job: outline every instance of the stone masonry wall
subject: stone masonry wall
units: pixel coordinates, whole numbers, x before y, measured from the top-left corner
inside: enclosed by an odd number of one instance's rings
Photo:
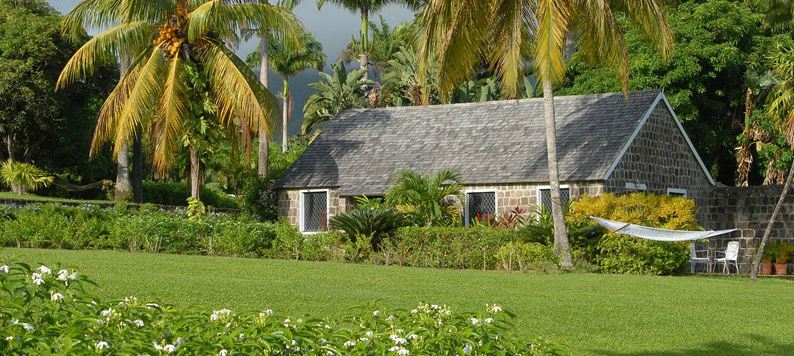
[[[725,250],[728,241],[740,241],[739,263],[741,273],[750,273],[755,247],[760,241],[767,226],[769,219],[781,193],[782,186],[724,187],[715,188],[712,194],[708,210],[709,222],[706,227],[716,230],[737,228],[736,232],[713,239],[709,243],[709,250]],[[783,240],[794,243],[794,191],[790,191],[773,227],[770,241]]]
[[[698,208],[698,218],[702,225],[708,222],[707,208],[713,187],[707,177],[677,126],[674,118],[667,109],[666,105],[660,102],[651,114],[648,120],[606,182],[606,192],[621,193],[627,191],[626,184],[644,184],[647,188],[646,193],[666,195],[668,188],[686,189],[689,198],[694,199]]]
[[[287,219],[290,224],[296,227],[299,227],[300,198],[301,190],[283,190],[279,192],[278,203],[278,208],[279,216]],[[330,205],[329,208],[329,218],[338,213],[347,211],[347,207],[350,203],[348,198],[339,196],[336,189],[328,189]]]
[[[538,197],[538,188],[547,186],[547,184],[504,184],[500,185],[468,185],[464,186],[463,192],[475,190],[495,190],[497,198],[497,215],[512,211],[516,206],[528,210],[537,205]],[[604,191],[604,187],[603,183],[597,182],[562,182],[561,185],[570,187],[571,193],[571,198],[574,199],[580,196],[587,195],[595,196],[600,194]]]

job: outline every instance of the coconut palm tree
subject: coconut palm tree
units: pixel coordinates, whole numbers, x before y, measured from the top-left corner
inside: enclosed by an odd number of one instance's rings
[[[292,97],[290,92],[289,79],[296,74],[304,70],[312,68],[322,72],[326,58],[321,44],[311,33],[303,31],[300,35],[299,43],[293,44],[278,38],[269,40],[269,64],[272,69],[282,76],[283,83],[282,98],[282,152],[286,152],[288,148],[288,124],[291,117]],[[248,57],[249,64],[257,58],[261,57],[258,50]]]
[[[561,265],[568,269],[572,264],[560,195],[554,108],[553,84],[564,77],[565,69],[563,56],[569,34],[575,36],[578,47],[592,63],[603,63],[616,69],[626,92],[628,81],[628,60],[623,28],[618,20],[618,13],[622,13],[642,30],[664,56],[668,56],[672,48],[673,36],[665,17],[660,0],[618,0],[614,1],[594,0],[428,0],[419,17],[425,32],[420,40],[421,75],[425,75],[428,62],[437,57],[440,95],[447,102],[455,86],[471,78],[473,70],[483,57],[489,59],[499,78],[508,97],[517,97],[524,78],[525,67],[530,63],[543,88],[545,129],[549,176],[555,231],[555,250],[561,257]]]
[[[67,63],[58,80],[57,89],[93,74],[95,66],[103,59],[117,56],[134,58],[124,76],[102,106],[91,148],[91,156],[95,155],[105,142],[113,141],[115,155],[140,133],[135,128],[139,126],[150,135],[153,146],[153,167],[161,174],[170,169],[182,138],[196,118],[209,114],[222,126],[233,130],[237,124],[255,129],[264,123],[271,130],[279,112],[276,99],[257,80],[254,74],[227,45],[239,42],[241,28],[270,28],[288,38],[293,37],[300,25],[290,11],[258,1],[200,0],[83,0],[64,18],[63,31],[74,36],[84,33],[84,27],[105,29],[83,45]],[[189,77],[192,71],[208,84],[204,94],[213,107],[196,113],[193,81]],[[200,166],[197,148],[190,144],[192,196],[199,199]]]
[[[365,70],[361,69],[354,70],[348,73],[342,59],[336,64],[332,66],[331,74],[320,72],[321,81],[309,84],[310,88],[315,89],[317,92],[310,96],[304,106],[304,119],[301,130],[303,134],[308,134],[316,124],[331,119],[344,109],[364,107],[367,103],[366,93],[374,83],[364,78]]]
[[[369,67],[369,57],[370,45],[369,38],[370,14],[374,12],[378,12],[387,5],[392,4],[403,4],[411,8],[416,8],[420,2],[419,0],[317,0],[318,9],[322,9],[325,3],[328,2],[335,4],[352,12],[358,12],[361,17],[361,28],[359,41],[360,45],[359,61],[361,69],[365,69],[364,75],[364,79],[369,79],[368,71]]]
[[[258,52],[260,56],[259,61],[260,72],[259,77],[260,81],[266,89],[269,89],[269,82],[268,78],[270,65],[269,62],[269,42],[274,33],[270,27],[263,27],[259,32],[260,43]],[[258,130],[258,137],[259,141],[258,148],[258,173],[260,177],[267,177],[268,162],[269,140],[267,127],[261,124]],[[302,0],[279,0],[274,4],[291,12]],[[269,0],[263,0],[264,3],[269,3]]]
[[[772,65],[772,73],[777,81],[768,98],[769,103],[767,109],[769,115],[776,120],[778,126],[786,138],[789,146],[794,147],[794,47],[780,45],[770,57]],[[794,180],[794,163],[790,169],[779,199],[773,211],[768,224],[754,256],[751,274],[753,280],[757,278],[758,270],[765,248],[771,234],[772,228]]]

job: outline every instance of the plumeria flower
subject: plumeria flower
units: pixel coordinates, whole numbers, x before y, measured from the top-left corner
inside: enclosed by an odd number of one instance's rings
[[[51,293],[51,300],[57,302],[58,302],[64,299],[64,295],[60,293]]]
[[[367,331],[365,334],[366,337],[370,337],[370,338],[374,336],[374,333],[371,331]]]
[[[98,350],[103,350],[109,348],[109,343],[105,341],[100,341],[95,344],[95,349]]]
[[[467,355],[471,354],[473,350],[470,344],[467,343],[464,347],[463,349],[463,353]]]
[[[143,320],[137,319],[133,321],[132,320],[132,324],[138,327],[142,327],[146,324],[142,321]]]
[[[474,325],[478,325],[480,322],[480,320],[476,318],[473,317],[469,319],[473,326]]]
[[[44,275],[49,274],[51,274],[51,269],[43,265],[39,267],[38,266],[37,271]]]
[[[8,336],[4,339],[8,342],[9,342],[13,341],[14,337],[12,336]]]
[[[352,341],[346,341],[343,345],[346,347],[354,347],[356,344],[356,342],[351,340]]]
[[[262,313],[268,316],[272,316],[273,314],[273,310],[271,309],[267,309]]]
[[[376,311],[373,311],[372,315],[376,317],[379,316],[380,312],[378,310],[374,310]]]
[[[218,356],[227,356],[228,354],[228,350],[224,349],[223,349],[219,351]]]
[[[28,323],[22,323],[23,330],[24,329],[30,331],[35,329],[33,325]]]
[[[101,316],[109,319],[113,317],[116,313],[114,309],[110,308],[101,311]]]
[[[393,346],[388,350],[402,356],[408,355],[410,353],[409,350],[399,346]]]
[[[484,319],[484,321],[486,324],[490,324],[493,323],[494,319],[489,317],[489,318]]]
[[[161,306],[155,303],[148,303],[147,305],[146,303],[146,307],[152,309],[159,309],[160,307]]]
[[[219,310],[214,310],[209,318],[213,321],[215,321],[230,316],[232,312],[228,309],[223,309]]]
[[[4,264],[1,266],[0,267],[0,272],[1,272],[5,274],[9,273],[10,269],[8,265]]]
[[[184,343],[184,339],[182,337],[178,337],[175,343],[177,344],[175,345],[182,345]]]
[[[407,340],[403,338],[393,334],[394,335],[390,335],[390,339],[396,344],[399,345],[403,345],[407,344]]]
[[[365,337],[361,337],[359,340],[362,342],[368,342],[369,340],[369,338]]]
[[[503,309],[498,305],[495,304],[491,306],[490,309],[492,313],[498,313],[503,311]]]
[[[420,338],[419,337],[417,334],[413,333],[409,335],[408,338],[412,340],[416,340]]]

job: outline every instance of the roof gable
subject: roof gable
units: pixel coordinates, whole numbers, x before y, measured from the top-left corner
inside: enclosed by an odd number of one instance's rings
[[[460,170],[464,184],[528,183],[548,181],[542,98],[532,99],[431,106],[348,110],[329,122],[322,133],[275,185],[280,188],[339,187],[341,195],[382,194],[388,188],[395,173],[403,169],[413,169],[429,175],[447,167]],[[660,91],[631,92],[626,99],[621,93],[556,97],[557,141],[561,181],[603,180],[615,159],[643,121],[645,114],[659,98]]]

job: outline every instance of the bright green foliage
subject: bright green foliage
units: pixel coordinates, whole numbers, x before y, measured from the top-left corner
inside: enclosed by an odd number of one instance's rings
[[[188,197],[187,202],[188,204],[186,214],[188,220],[193,221],[198,221],[202,219],[207,213],[205,205],[199,200],[192,197]]]
[[[371,241],[371,249],[378,250],[383,239],[387,238],[397,230],[401,224],[401,218],[393,209],[384,207],[379,208],[363,207],[357,207],[351,211],[333,216],[330,222],[333,229],[342,231],[347,235],[350,240],[355,242],[362,238]]]
[[[368,26],[372,33],[369,42],[369,48],[363,48],[360,39],[353,38],[343,51],[341,57],[347,61],[359,61],[358,56],[362,53],[368,53],[368,59],[377,73],[382,73],[384,69],[390,64],[387,63],[401,51],[401,47],[406,46],[410,47],[414,45],[418,26],[414,23],[403,22],[394,27],[390,26],[382,16],[379,16],[379,22],[369,21]]]
[[[142,186],[143,194],[143,201],[147,203],[163,205],[180,206],[186,205],[187,198],[191,195],[185,182],[168,182],[144,181]],[[226,209],[239,209],[236,199],[219,190],[209,188],[205,186],[201,191],[201,201],[207,206]]]
[[[386,194],[386,202],[400,213],[406,216],[409,224],[421,226],[453,226],[462,224],[461,213],[456,203],[449,203],[445,201],[448,197],[455,197],[459,202],[463,200],[461,181],[462,177],[458,171],[446,169],[439,172],[432,176],[426,176],[411,170],[405,170],[397,173],[392,186]]]
[[[523,271],[553,271],[557,269],[559,258],[550,246],[537,243],[525,243],[518,242],[514,243],[510,243],[501,247],[496,253],[496,257],[499,262],[499,269],[510,271],[516,270]]]
[[[259,220],[266,221],[276,221],[278,218],[278,194],[271,188],[274,181],[284,173],[300,156],[308,146],[309,142],[307,137],[302,136],[292,138],[286,152],[282,152],[281,147],[275,144],[270,145],[267,177],[262,178],[252,171],[246,172],[243,176],[243,188],[240,197],[241,207],[245,213]]]
[[[19,162],[9,160],[3,163],[0,167],[0,175],[5,183],[10,186],[17,194],[21,195],[29,191],[34,191],[40,188],[49,186],[53,181],[54,178],[35,166],[29,163]]]
[[[284,319],[269,309],[256,313],[236,313],[228,309],[213,310],[197,307],[183,309],[166,304],[147,303],[133,296],[118,300],[100,301],[85,291],[84,284],[90,283],[86,277],[73,270],[55,268],[57,272],[43,265],[33,269],[27,265],[6,262],[0,266],[0,286],[7,292],[0,296],[0,309],[4,315],[0,330],[5,336],[4,352],[15,354],[63,353],[68,354],[168,354],[176,352],[183,354],[312,354],[329,352],[333,354],[363,354],[388,351],[398,354],[476,353],[514,355],[565,354],[566,350],[558,345],[545,342],[530,343],[514,336],[510,319],[515,316],[496,305],[489,305],[479,313],[455,313],[447,306],[420,304],[412,313],[405,310],[372,310],[372,306],[361,308],[348,317],[336,320],[307,317],[295,319]]]
[[[584,222],[591,216],[599,217],[629,223],[674,230],[696,230],[701,229],[696,220],[694,201],[686,198],[637,193],[622,195],[605,194],[595,197],[585,196],[574,202],[571,207],[573,220]],[[658,242],[612,233],[607,233],[597,240],[591,250],[586,251],[591,261],[600,267],[601,271],[609,273],[657,274],[672,274],[680,272],[689,259],[689,242],[683,243]]]
[[[320,72],[321,80],[308,86],[318,92],[310,96],[304,107],[304,121],[301,128],[303,134],[309,134],[315,125],[333,118],[344,109],[365,107],[367,103],[365,94],[374,83],[365,79],[365,70],[359,69],[348,72],[343,61],[339,60],[331,69],[331,74]]]
[[[736,170],[734,151],[737,146],[737,122],[743,121],[747,86],[754,87],[752,76],[762,74],[768,70],[767,54],[774,48],[773,43],[777,40],[763,31],[763,14],[751,10],[745,2],[725,0],[710,0],[705,2],[689,1],[668,8],[668,20],[675,36],[675,49],[667,61],[660,57],[641,30],[635,27],[628,27],[626,38],[629,54],[629,69],[631,73],[628,84],[629,90],[663,89],[678,117],[683,121],[690,137],[695,137],[694,143],[705,163],[715,174],[718,181],[726,183],[733,182]],[[620,91],[621,84],[614,71],[606,68],[588,66],[586,58],[577,54],[567,65],[567,77],[558,94],[583,94]]]
[[[766,246],[764,250],[764,258],[767,258],[766,262],[772,262],[780,264],[785,264],[789,262],[791,258],[794,253],[794,244],[789,243],[784,241],[774,241]]]
[[[385,251],[391,253],[390,259],[393,264],[415,267],[449,268],[464,269],[496,269],[501,261],[497,258],[497,252],[502,246],[517,241],[517,233],[513,230],[482,227],[467,228],[461,227],[407,227],[399,229],[395,235],[395,246],[393,251]]]

